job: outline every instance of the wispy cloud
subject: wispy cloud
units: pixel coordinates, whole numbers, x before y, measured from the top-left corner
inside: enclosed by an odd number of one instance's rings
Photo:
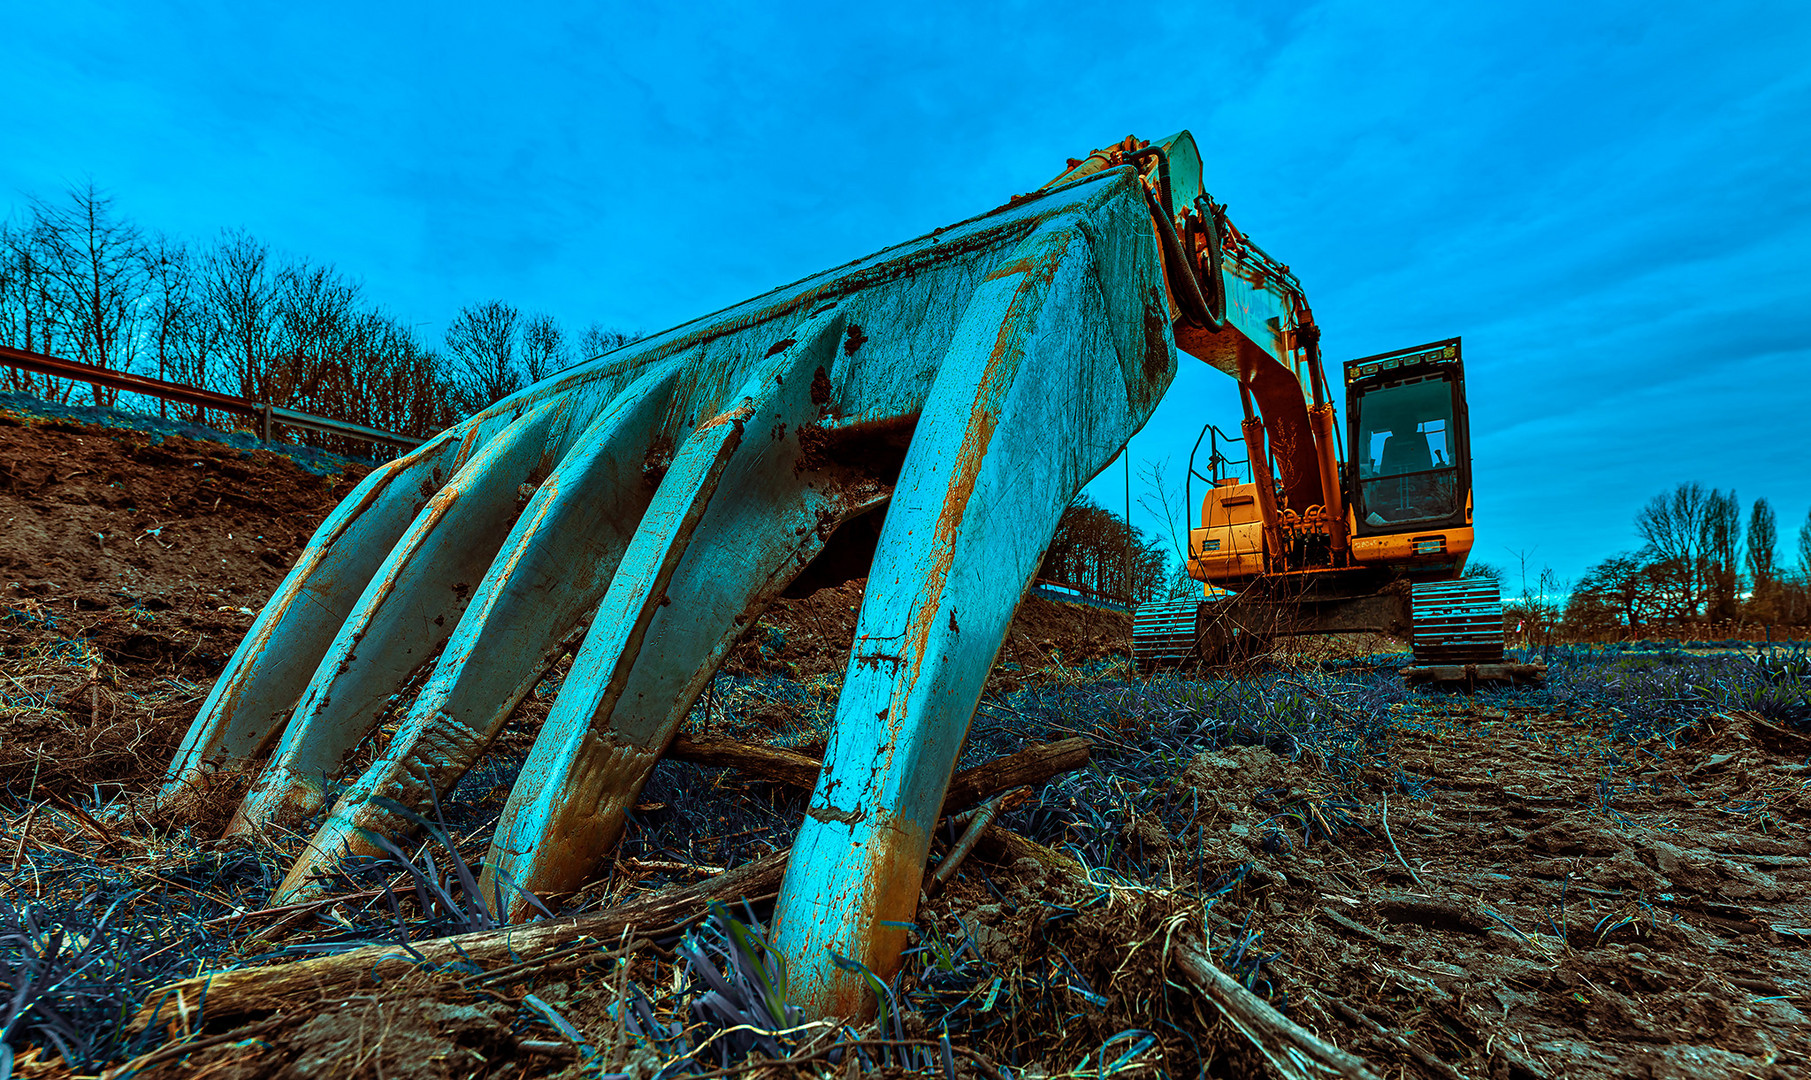
[[[368,293],[433,335],[462,303],[496,297],[567,319],[657,329],[975,213],[1054,175],[1065,157],[1124,136],[1193,128],[1206,153],[1209,186],[1247,230],[1302,275],[1335,358],[1461,333],[1466,339],[1477,446],[1479,529],[1486,558],[1526,549],[1567,576],[1632,540],[1628,520],[1647,495],[1685,478],[1772,497],[1793,529],[1811,503],[1800,417],[1811,413],[1811,274],[1811,9],[1795,4],[1386,4],[1339,1],[1297,5],[951,4],[635,5],[521,4],[504,11],[429,4],[33,5],[8,13],[12,42],[0,85],[8,116],[0,188],[16,200],[91,175],[143,224],[200,238],[229,225],[362,276]],[[1236,392],[1221,375],[1190,369],[1134,446],[1134,457],[1184,459],[1201,422],[1236,418]],[[1097,482],[1117,506],[1118,469]]]

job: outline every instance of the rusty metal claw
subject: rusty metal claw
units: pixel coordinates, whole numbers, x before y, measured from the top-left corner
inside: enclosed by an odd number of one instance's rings
[[[250,832],[299,826],[319,811],[351,752],[388,715],[393,697],[430,663],[425,683],[375,762],[343,792],[284,882],[277,902],[306,893],[334,860],[409,829],[386,805],[421,808],[471,768],[574,630],[590,618],[582,646],[509,798],[485,868],[485,895],[505,881],[542,897],[576,888],[594,875],[655,763],[742,630],[816,557],[840,523],[886,505],[824,769],[792,855],[777,913],[777,939],[808,1011],[845,1014],[871,1009],[863,982],[831,961],[834,950],[884,975],[895,967],[904,938],[895,925],[913,918],[930,832],[989,668],[1064,508],[1145,421],[1175,374],[1174,304],[1166,274],[1193,272],[1160,249],[1146,178],[1135,165],[1096,164],[997,210],[594,359],[502,401],[367,478],[322,526],[226,668],[171,766],[162,798],[178,810],[219,769],[257,774],[233,827]],[[1176,206],[1199,195],[1199,158],[1187,133],[1164,140]],[[1254,341],[1268,333],[1261,287],[1233,293],[1227,319]],[[1235,351],[1210,330],[1189,330],[1221,364]]]

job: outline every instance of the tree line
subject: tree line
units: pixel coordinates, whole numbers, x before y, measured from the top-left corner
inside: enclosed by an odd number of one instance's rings
[[[31,199],[22,212],[0,222],[0,344],[423,437],[572,363],[632,342],[636,336],[595,323],[574,337],[551,314],[527,313],[497,299],[463,306],[438,343],[423,341],[412,326],[367,298],[359,281],[328,263],[280,253],[242,229],[227,229],[203,243],[145,229],[119,213],[112,198],[91,183],[70,189],[58,200]],[[89,395],[95,405],[115,405],[119,392],[17,371],[0,367],[0,388],[63,402]],[[171,403],[158,408],[194,422],[208,422],[204,409]]]
[[[1147,538],[1118,515],[1083,495],[1065,510],[1038,574],[1039,578],[1068,585],[1108,599],[1135,604],[1168,597],[1177,592],[1177,571],[1167,549],[1160,543]],[[1200,588],[1182,575],[1181,582],[1196,594]]]
[[[1797,530],[1795,548],[1782,558],[1779,522],[1767,498],[1756,498],[1745,514],[1735,491],[1707,490],[1698,482],[1686,482],[1650,500],[1635,517],[1640,546],[1599,561],[1576,583],[1565,600],[1562,621],[1567,632],[1595,638],[1643,629],[1731,624],[1804,626],[1811,623],[1811,513]]]

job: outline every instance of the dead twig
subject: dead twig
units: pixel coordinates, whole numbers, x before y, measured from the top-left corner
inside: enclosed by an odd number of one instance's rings
[[[1397,860],[1408,872],[1417,885],[1425,890],[1427,887],[1419,875],[1403,856],[1393,838],[1389,824],[1389,806],[1386,792],[1383,796],[1382,807],[1382,825],[1384,833]]]
[[[973,850],[987,828],[1001,812],[1029,797],[1029,788],[1020,788],[1015,791],[989,799],[974,812],[962,836],[936,868],[925,890],[926,895],[932,895],[948,883],[962,863]]]
[[[1363,1059],[1327,1043],[1283,1015],[1215,965],[1208,956],[1192,944],[1179,943],[1172,949],[1183,972],[1204,992],[1212,1003],[1265,1057],[1278,1074],[1291,1080],[1318,1080],[1325,1077],[1339,1077],[1345,1080],[1380,1080]]]

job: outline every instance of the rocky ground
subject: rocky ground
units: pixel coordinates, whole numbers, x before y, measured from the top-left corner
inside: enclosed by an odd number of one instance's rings
[[[1552,650],[1547,684],[1458,695],[1403,687],[1396,656],[1291,655],[1200,677],[1129,678],[1123,615],[1033,599],[1020,611],[969,739],[964,766],[1064,736],[1090,740],[1092,763],[1017,797],[953,881],[922,905],[906,966],[879,1021],[783,1033],[754,1056],[717,1054],[763,997],[737,926],[758,927],[770,902],[756,898],[624,951],[616,941],[516,965],[422,965],[370,987],[326,990],[306,1007],[219,1017],[189,1000],[143,1031],[128,1020],[154,988],[202,972],[287,963],[367,943],[483,929],[488,912],[458,887],[461,860],[476,860],[559,673],[525,703],[492,759],[450,796],[440,837],[391,860],[349,867],[337,900],[292,913],[262,910],[294,847],[219,840],[219,822],[165,822],[142,807],[207,687],[313,527],[361,472],[318,475],[269,450],[0,412],[0,974],[0,1029],[18,1075],[312,1076],[765,1075],[1253,1076],[1273,1069],[1176,966],[1185,945],[1382,1077],[1791,1077],[1807,1075],[1811,981],[1811,736],[1802,728],[1803,669],[1681,648]],[[668,760],[650,783],[608,875],[566,903],[565,912],[603,912],[783,850],[804,807],[799,789],[729,769]],[[782,600],[752,630],[688,725],[694,733],[798,750],[821,750],[861,596],[859,579]],[[731,1013],[708,1014],[704,962],[725,972]]]

